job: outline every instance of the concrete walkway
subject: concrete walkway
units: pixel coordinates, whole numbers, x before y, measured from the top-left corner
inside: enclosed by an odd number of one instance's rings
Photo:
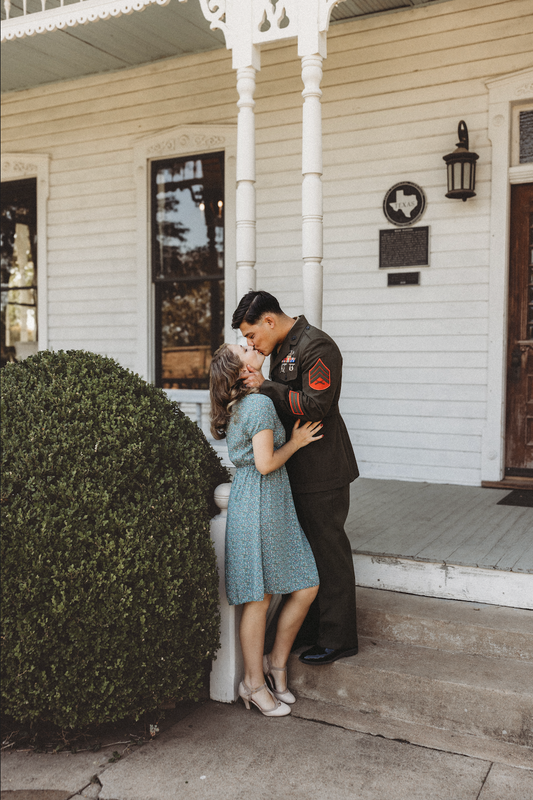
[[[533,800],[533,770],[502,765],[482,756],[472,758],[391,740],[293,716],[281,719],[265,719],[255,708],[247,712],[242,704],[228,705],[207,701],[153,740],[110,764],[113,748],[96,753],[48,755],[16,752],[3,755],[1,800],[63,800],[87,798],[102,800],[296,800],[509,800]]]

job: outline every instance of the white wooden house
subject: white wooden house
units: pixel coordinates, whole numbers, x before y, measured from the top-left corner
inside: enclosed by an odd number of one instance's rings
[[[17,190],[25,179],[36,196],[37,245],[23,263],[23,222],[18,245],[20,275],[3,279],[7,326],[6,351],[22,356],[36,348],[83,348],[115,357],[121,364],[168,388],[201,387],[212,346],[223,338],[233,340],[230,314],[247,288],[263,288],[278,296],[286,312],[305,315],[337,339],[344,355],[343,411],[364,477],[468,485],[533,485],[533,277],[530,216],[533,203],[533,9],[530,0],[263,0],[83,0],[76,2],[4,0],[2,31],[2,179]],[[478,154],[475,195],[465,201],[448,197],[445,156],[454,150],[460,121],[468,126],[470,152]],[[418,260],[405,253],[398,266],[380,254],[380,236],[427,228],[427,250]],[[397,203],[410,192],[388,193],[397,184],[416,184],[426,199],[423,215],[398,225],[384,214],[384,200]],[[197,341],[183,322],[183,337],[167,336],[170,319],[201,303],[206,321]],[[179,258],[187,248],[177,233],[163,232],[161,220],[190,228],[189,261]],[[193,249],[208,259],[195,277],[203,299],[191,300]],[[179,223],[168,197],[173,193],[189,215]],[[173,185],[161,203],[160,185],[167,180]],[[398,276],[415,272],[414,284]]]

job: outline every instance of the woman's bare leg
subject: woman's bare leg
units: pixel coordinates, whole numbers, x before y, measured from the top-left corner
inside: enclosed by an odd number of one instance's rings
[[[285,603],[279,617],[274,645],[269,658],[272,667],[282,668],[286,666],[295,638],[318,591],[318,586],[316,586],[293,592]],[[286,673],[276,671],[273,676],[276,683],[276,689],[281,692],[287,688],[286,679]]]
[[[239,630],[244,662],[244,682],[249,689],[257,688],[265,682],[262,661],[263,656],[267,610],[271,599],[271,595],[265,595],[263,600],[244,604]],[[276,704],[268,690],[264,689],[255,695],[254,699],[266,710],[274,709]]]

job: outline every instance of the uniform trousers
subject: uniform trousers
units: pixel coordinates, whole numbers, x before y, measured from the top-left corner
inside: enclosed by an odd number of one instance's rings
[[[297,644],[317,644],[322,647],[343,650],[356,648],[358,643],[356,617],[355,579],[351,546],[344,528],[350,501],[350,486],[346,486],[329,491],[300,494],[293,491],[294,502],[299,521],[313,551],[320,579],[319,591],[297,638]]]

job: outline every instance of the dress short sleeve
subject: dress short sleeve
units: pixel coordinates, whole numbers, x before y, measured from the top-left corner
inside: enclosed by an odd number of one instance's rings
[[[277,414],[272,400],[266,396],[257,393],[248,395],[245,399],[245,410],[244,423],[247,433],[251,438],[263,430],[270,430],[274,431],[278,420]]]

